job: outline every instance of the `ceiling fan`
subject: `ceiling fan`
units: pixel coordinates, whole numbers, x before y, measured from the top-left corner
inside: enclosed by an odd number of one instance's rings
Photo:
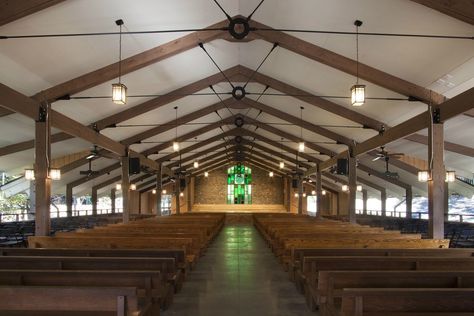
[[[90,152],[86,157],[86,159],[90,161],[91,160],[102,157],[104,158],[117,159],[117,156],[105,150],[99,150],[98,146],[96,145],[94,145]]]
[[[99,172],[97,171],[92,170],[92,166],[91,166],[93,158],[87,158],[88,160],[88,170],[84,170],[80,171],[81,176],[82,175],[86,175],[88,177],[94,176],[99,174]]]
[[[396,172],[390,172],[389,169],[389,162],[390,156],[388,155],[384,157],[385,163],[385,169],[384,176],[386,176],[388,178],[398,179],[399,178],[399,174]]]
[[[390,157],[396,158],[397,159],[404,155],[404,153],[390,153],[387,151],[386,151],[384,146],[381,146],[380,149],[376,155],[376,157],[371,161],[376,161],[382,158],[386,159]]]

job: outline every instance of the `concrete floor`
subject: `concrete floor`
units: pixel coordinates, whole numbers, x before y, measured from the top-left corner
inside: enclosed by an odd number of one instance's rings
[[[226,226],[208,249],[205,255],[198,261],[197,266],[188,276],[181,292],[175,295],[173,304],[169,309],[161,314],[165,316],[174,315],[212,316],[216,315],[229,316],[239,315],[251,316],[256,315],[260,316],[281,315],[295,316],[318,315],[309,311],[305,303],[304,297],[296,291],[294,284],[288,280],[288,276],[253,226],[247,225],[237,225],[235,226]]]

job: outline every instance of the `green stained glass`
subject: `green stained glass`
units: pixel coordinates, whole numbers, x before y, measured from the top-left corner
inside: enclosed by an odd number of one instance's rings
[[[227,182],[228,186],[227,193],[227,204],[251,204],[252,200],[251,195],[251,182],[252,184],[251,168],[245,166],[241,164],[238,164],[234,166],[227,169]]]

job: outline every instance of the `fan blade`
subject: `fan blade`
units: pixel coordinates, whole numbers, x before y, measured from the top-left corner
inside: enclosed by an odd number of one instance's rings
[[[391,157],[400,156],[404,156],[404,153],[391,153],[387,155]]]
[[[378,156],[374,158],[373,157],[372,161],[376,161],[382,158],[382,156]]]

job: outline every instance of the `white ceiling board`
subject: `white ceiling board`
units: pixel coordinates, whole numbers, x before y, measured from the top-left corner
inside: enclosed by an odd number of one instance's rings
[[[29,140],[34,139],[35,135],[35,124],[34,120],[20,114],[13,114],[8,116],[0,118],[0,147],[2,147],[20,142]]]

